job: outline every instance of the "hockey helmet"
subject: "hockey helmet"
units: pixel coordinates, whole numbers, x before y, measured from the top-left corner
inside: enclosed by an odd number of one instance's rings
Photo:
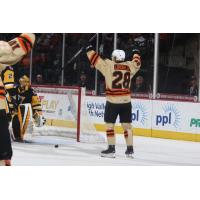
[[[125,52],[122,50],[117,49],[113,51],[112,54],[112,60],[115,61],[120,61],[120,62],[125,60]]]

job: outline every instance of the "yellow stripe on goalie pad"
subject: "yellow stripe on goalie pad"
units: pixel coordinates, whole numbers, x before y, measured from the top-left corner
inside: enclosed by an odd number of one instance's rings
[[[20,125],[20,135],[21,139],[23,139],[27,129],[32,116],[31,105],[29,104],[22,104],[18,106],[18,117]],[[24,112],[22,116],[21,106],[24,106]],[[25,112],[25,111],[27,107],[27,112]]]

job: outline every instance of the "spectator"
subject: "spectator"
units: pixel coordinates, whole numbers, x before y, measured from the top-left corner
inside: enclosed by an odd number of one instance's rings
[[[188,88],[190,84],[189,82],[190,78],[190,77],[187,73],[187,76],[186,74],[181,85],[181,94],[186,94],[184,95],[188,94]]]
[[[87,90],[88,88],[88,83],[86,75],[83,71],[80,76],[80,80],[78,82],[78,86],[82,87],[86,87]]]
[[[36,80],[35,84],[42,85],[43,83],[43,78],[42,74],[37,74],[36,76]]]
[[[135,82],[135,84],[133,86],[133,91],[134,93],[138,93],[147,92],[146,86],[145,86],[144,82],[144,78],[141,76],[137,76]]]
[[[134,38],[134,42],[137,48],[138,47],[144,47],[146,42],[146,40],[142,34],[138,34],[137,37]]]
[[[188,90],[188,95],[191,96],[198,96],[198,91],[197,80],[195,76],[192,76],[190,82]]]

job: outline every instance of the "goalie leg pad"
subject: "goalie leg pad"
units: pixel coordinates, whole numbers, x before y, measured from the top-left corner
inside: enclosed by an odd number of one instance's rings
[[[22,139],[21,136],[20,121],[19,123],[18,115],[17,114],[13,116],[12,123],[12,128],[14,136],[16,140],[21,140]]]
[[[32,111],[31,104],[20,104],[18,108],[18,117],[20,125],[20,138],[23,140],[25,134],[27,130],[32,123]]]

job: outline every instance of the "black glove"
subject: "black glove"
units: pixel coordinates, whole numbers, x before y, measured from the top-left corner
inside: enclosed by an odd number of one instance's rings
[[[93,50],[94,50],[93,46],[90,44],[88,44],[85,48],[86,52]]]
[[[141,53],[139,49],[133,49],[132,52],[133,56],[135,54],[141,55]]]

